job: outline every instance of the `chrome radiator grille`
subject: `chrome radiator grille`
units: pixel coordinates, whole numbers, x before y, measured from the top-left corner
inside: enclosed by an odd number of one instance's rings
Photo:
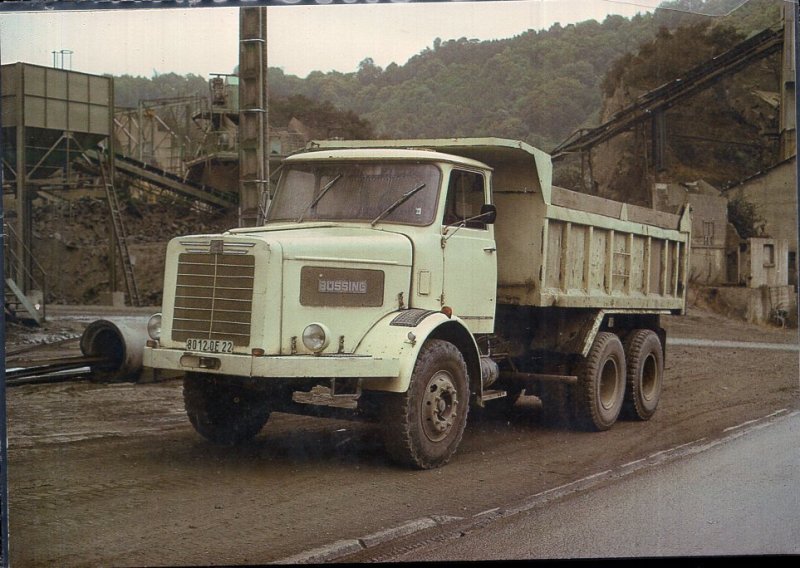
[[[192,338],[231,340],[236,347],[249,345],[255,268],[254,263],[255,257],[232,254],[208,254],[184,253],[179,256],[172,335],[172,340],[181,341]]]

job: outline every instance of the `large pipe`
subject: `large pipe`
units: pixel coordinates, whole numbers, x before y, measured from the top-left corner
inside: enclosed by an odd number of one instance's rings
[[[147,339],[146,320],[138,321],[132,324],[128,324],[117,321],[103,320],[97,320],[88,325],[81,336],[80,345],[82,353],[88,357],[101,357],[105,361],[91,365],[94,380],[105,382],[136,382],[141,378],[143,367],[143,350]]]

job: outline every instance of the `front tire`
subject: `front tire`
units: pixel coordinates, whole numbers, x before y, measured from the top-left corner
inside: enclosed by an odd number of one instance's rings
[[[660,398],[663,382],[663,351],[660,339],[654,331],[647,329],[639,329],[631,333],[626,339],[624,348],[627,358],[627,385],[622,413],[623,418],[645,421],[650,419],[656,411]]]
[[[183,385],[184,404],[189,420],[197,432],[212,443],[227,446],[236,445],[249,441],[257,435],[266,423],[270,415],[266,393],[250,390],[230,381],[230,378],[211,376],[195,373],[187,373]]]
[[[611,332],[599,332],[586,358],[578,367],[578,380],[574,405],[575,417],[578,426],[585,430],[602,431],[609,429],[616,421],[621,411],[625,392],[626,378],[626,369],[624,349],[618,337]]]
[[[421,469],[432,469],[446,464],[455,452],[463,436],[469,408],[469,390],[468,375],[464,358],[454,345],[446,341],[433,339],[427,342],[422,348],[415,365],[408,392],[387,395],[382,417],[384,441],[387,452],[395,462]]]

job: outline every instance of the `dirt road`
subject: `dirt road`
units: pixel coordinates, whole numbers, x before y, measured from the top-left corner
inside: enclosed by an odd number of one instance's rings
[[[10,556],[12,566],[113,566],[263,564],[344,539],[354,539],[422,517],[467,517],[496,507],[509,506],[530,495],[684,443],[720,435],[725,429],[782,409],[798,409],[798,351],[681,345],[668,348],[665,389],[658,413],[649,423],[619,422],[605,433],[581,433],[543,422],[536,398],[524,397],[508,418],[472,420],[457,454],[447,467],[430,471],[410,471],[394,466],[384,458],[375,425],[275,414],[255,442],[237,449],[216,448],[199,438],[184,416],[180,382],[145,385],[101,385],[88,382],[16,387],[8,389]],[[687,317],[666,319],[671,337],[797,344],[797,331],[748,325],[694,308]]]

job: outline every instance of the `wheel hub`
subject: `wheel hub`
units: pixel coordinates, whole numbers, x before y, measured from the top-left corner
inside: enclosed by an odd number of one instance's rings
[[[651,353],[645,360],[642,371],[641,390],[641,394],[643,399],[649,402],[654,399],[657,392],[658,379],[658,375],[656,358]]]
[[[446,371],[440,370],[431,377],[422,400],[422,422],[426,436],[433,441],[439,441],[445,438],[455,423],[459,401],[458,393],[452,376]]]
[[[601,374],[599,386],[599,393],[600,403],[605,410],[611,409],[614,405],[617,399],[617,394],[619,386],[618,381],[618,371],[616,363],[610,358],[604,365]]]

